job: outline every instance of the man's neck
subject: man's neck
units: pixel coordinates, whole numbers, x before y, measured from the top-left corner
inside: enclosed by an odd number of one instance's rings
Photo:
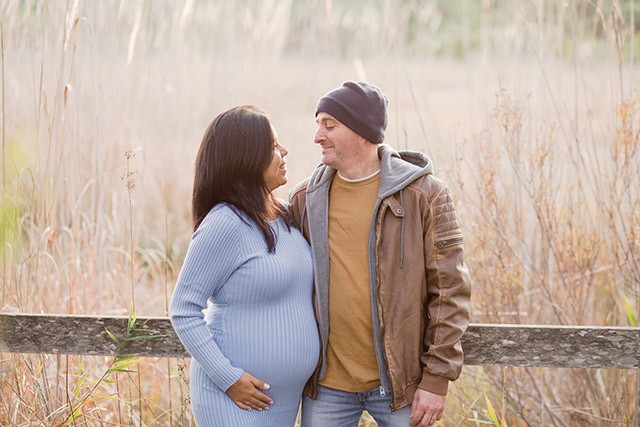
[[[342,177],[351,180],[357,180],[371,175],[380,169],[380,160],[376,150],[366,157],[360,160],[356,163],[347,167],[339,169],[338,171]]]

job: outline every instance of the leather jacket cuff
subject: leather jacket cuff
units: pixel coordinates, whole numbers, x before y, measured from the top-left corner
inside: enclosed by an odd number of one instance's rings
[[[425,372],[423,374],[421,382],[419,383],[418,388],[428,391],[435,394],[446,396],[448,389],[449,383],[449,379],[439,376],[430,374]]]

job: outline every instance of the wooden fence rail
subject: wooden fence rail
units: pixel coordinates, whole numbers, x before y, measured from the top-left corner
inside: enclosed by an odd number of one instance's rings
[[[583,327],[573,326],[472,324],[463,338],[466,365],[487,365],[533,367],[640,369],[640,328],[622,327]],[[138,335],[146,338],[131,341],[123,351],[108,334],[113,334],[121,343],[127,335],[128,317],[78,316],[15,314],[0,314],[0,353],[27,353],[93,355],[115,355],[119,352],[151,357],[189,357],[175,333],[168,318],[154,317],[137,318],[136,324],[139,328]],[[640,371],[636,396],[636,426],[640,427]]]

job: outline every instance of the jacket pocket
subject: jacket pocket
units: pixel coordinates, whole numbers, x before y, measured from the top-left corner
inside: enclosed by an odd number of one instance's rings
[[[437,249],[442,249],[461,244],[463,242],[463,238],[461,237],[454,237],[456,238],[452,238],[436,241],[434,244]]]

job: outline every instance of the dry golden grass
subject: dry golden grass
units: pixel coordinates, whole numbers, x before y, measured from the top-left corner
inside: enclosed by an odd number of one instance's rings
[[[222,110],[241,103],[255,103],[269,111],[282,143],[289,148],[289,183],[279,191],[282,197],[320,161],[313,143],[315,101],[346,79],[365,79],[382,87],[390,99],[388,143],[395,147],[422,150],[434,158],[437,174],[452,185],[466,234],[467,258],[474,279],[473,322],[631,325],[640,311],[639,95],[628,2],[556,2],[523,1],[463,2],[386,0],[338,2],[316,0],[99,2],[88,1],[28,2],[9,0],[0,4],[2,39],[2,191],[0,213],[2,269],[2,311],[92,314],[128,314],[134,302],[137,315],[163,315],[190,238],[189,211],[193,161],[202,134],[211,119]],[[444,426],[490,424],[489,402],[509,425],[631,425],[636,377],[629,371],[494,368],[468,367],[451,389]],[[112,362],[104,357],[5,355],[0,359],[0,425],[55,425],[62,424]],[[71,424],[76,425],[189,425],[187,361],[148,359],[132,373],[112,374],[89,396]]]

